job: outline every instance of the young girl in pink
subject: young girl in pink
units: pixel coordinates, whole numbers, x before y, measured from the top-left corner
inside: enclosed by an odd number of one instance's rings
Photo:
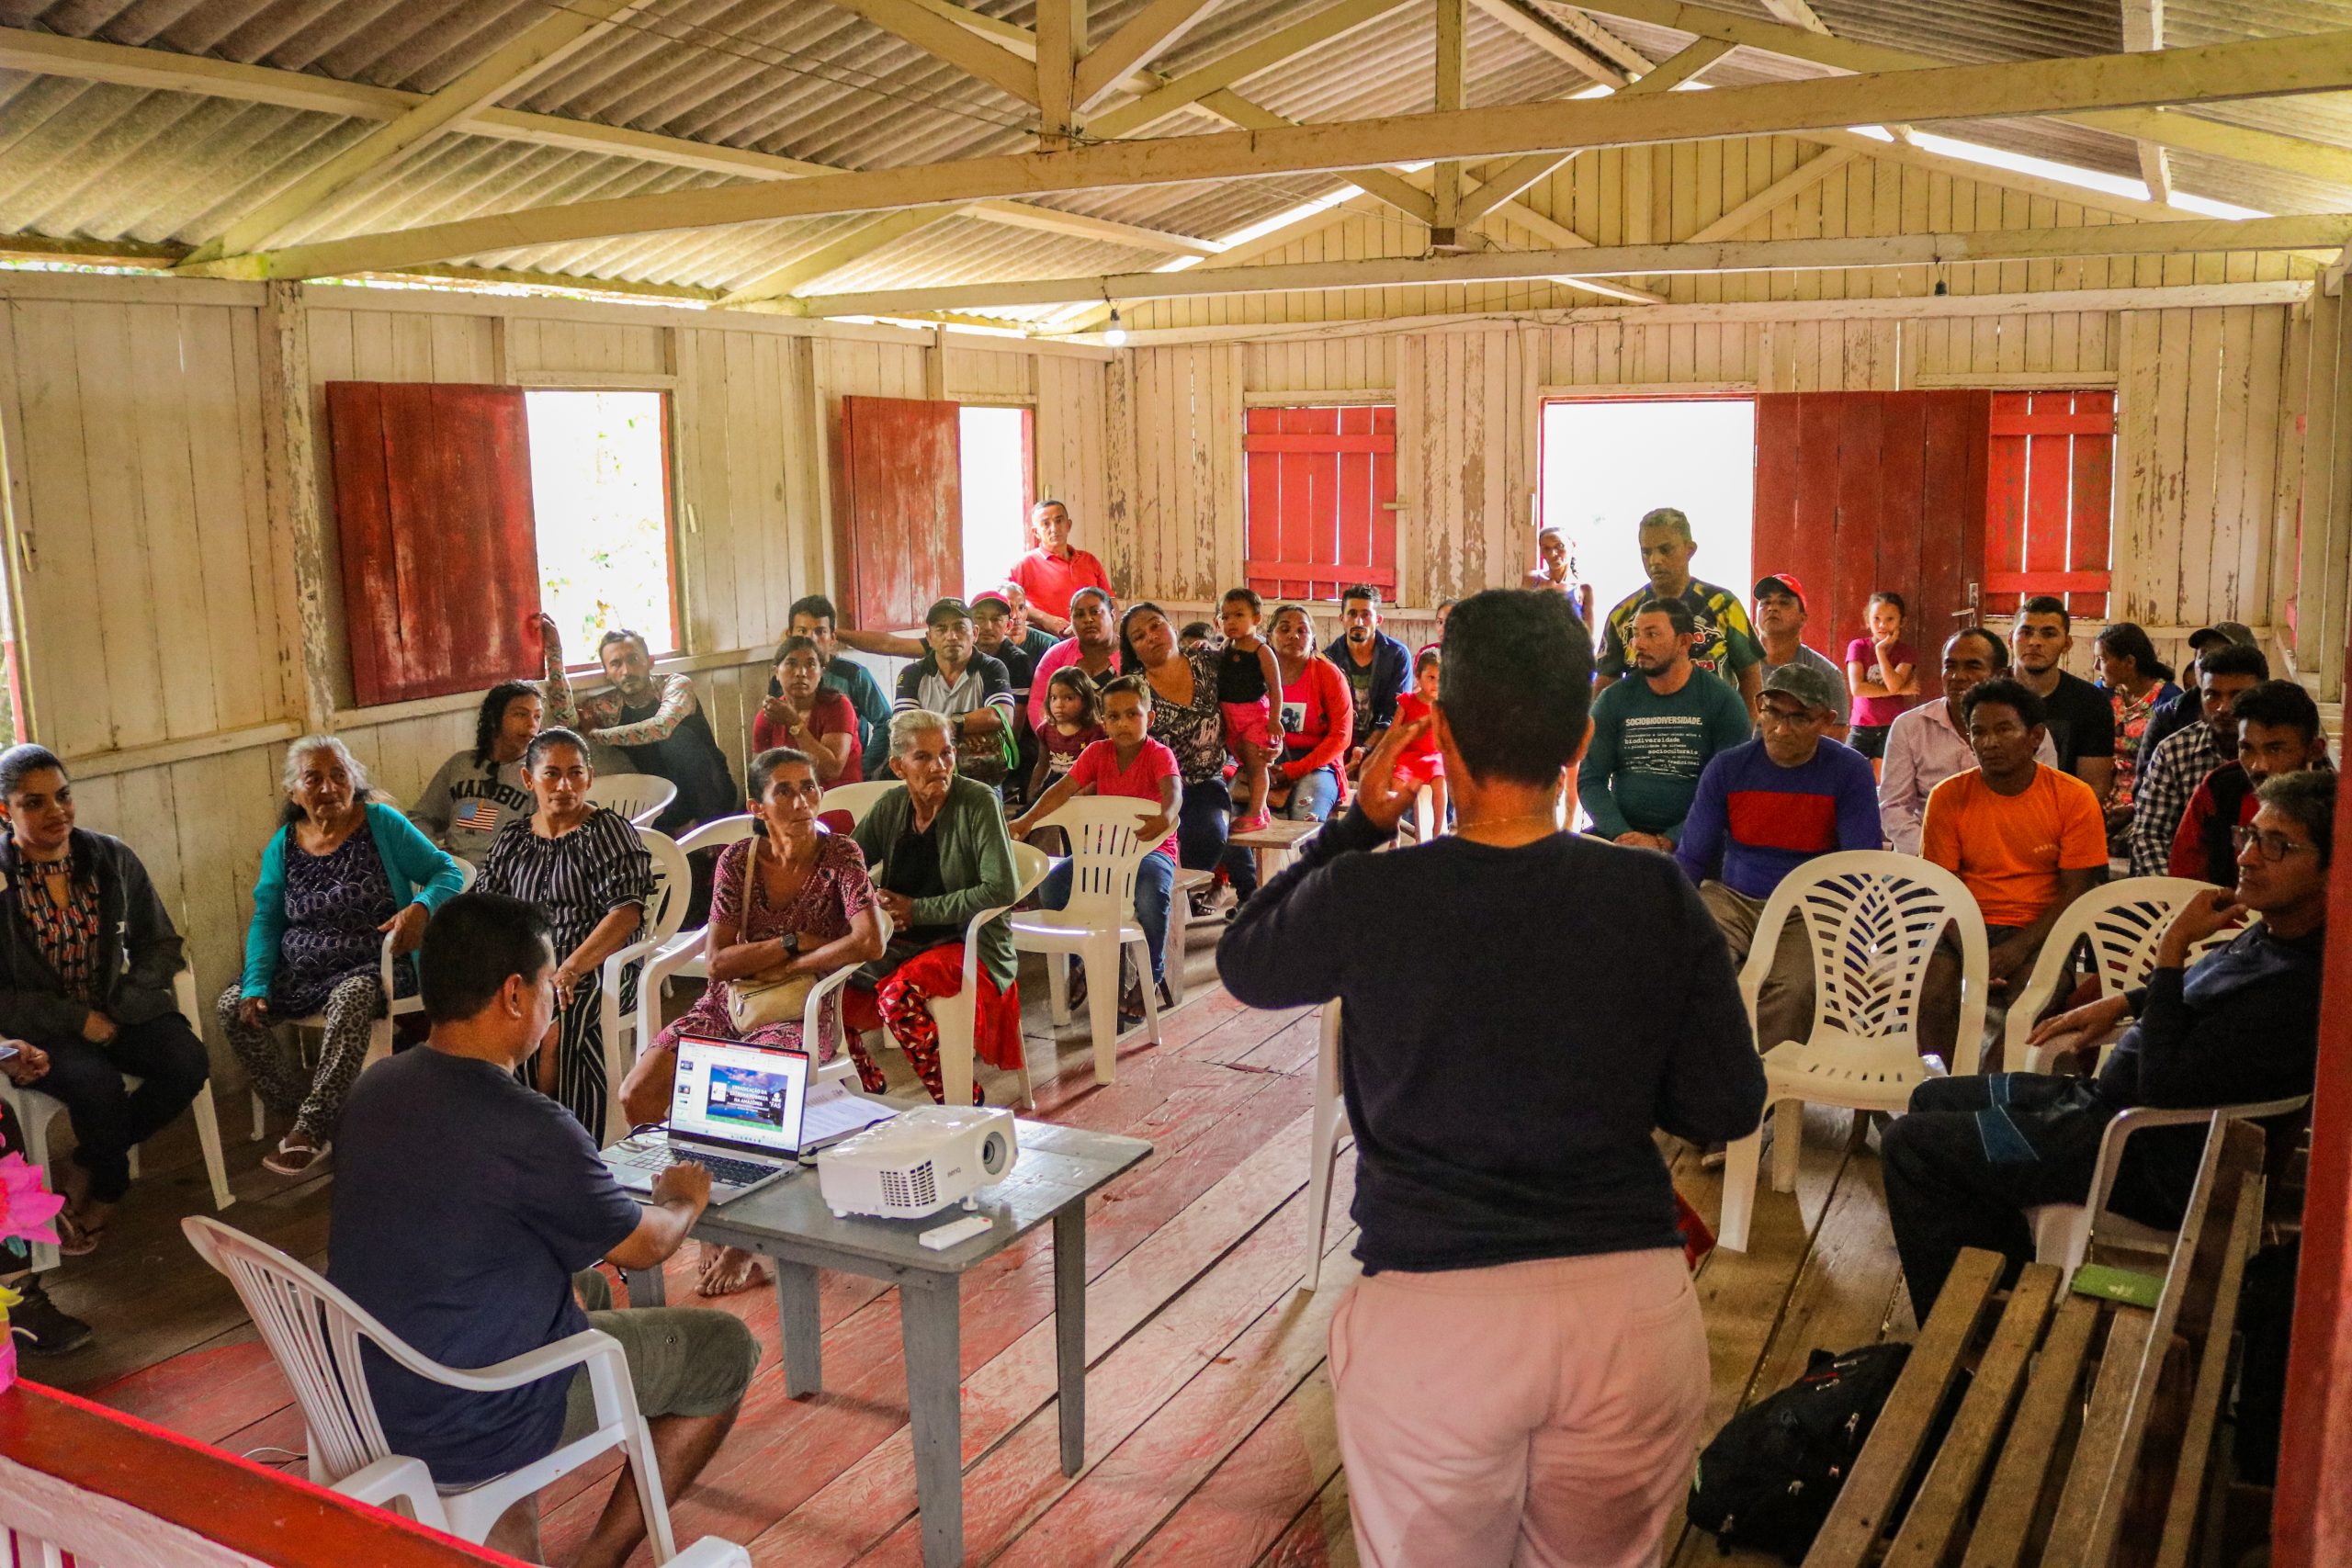
[[[1426,784],[1432,792],[1432,823],[1442,828],[1446,819],[1448,800],[1442,752],[1432,728],[1396,760],[1394,776],[1401,786],[1413,790]],[[1397,724],[1403,725],[1430,717],[1440,688],[1441,650],[1434,647],[1423,649],[1416,660],[1416,690],[1398,699]]]
[[[1871,595],[1868,609],[1870,634],[1851,640],[1845,653],[1849,689],[1852,698],[1850,745],[1876,762],[1883,756],[1887,732],[1896,717],[1917,701],[1917,651],[1901,638],[1906,611],[1904,600],[1897,592],[1883,592]]]
[[[1039,758],[1026,794],[1029,800],[1039,800],[1051,786],[1064,778],[1086,747],[1102,739],[1105,733],[1100,722],[1099,696],[1092,680],[1081,670],[1073,666],[1056,671],[1049,679],[1046,704],[1047,722],[1038,729]]]

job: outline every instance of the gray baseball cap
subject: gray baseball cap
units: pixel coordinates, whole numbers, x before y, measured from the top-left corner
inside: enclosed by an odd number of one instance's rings
[[[1826,672],[1804,662],[1792,660],[1774,669],[1765,675],[1761,684],[1761,694],[1780,693],[1795,698],[1810,710],[1834,713],[1837,708],[1838,691],[1832,677]]]
[[[2243,624],[2231,621],[2222,621],[2198,629],[2190,634],[2187,640],[2193,652],[2203,652],[2210,646],[2234,644],[2242,646],[2256,646],[2256,640],[2251,630]]]

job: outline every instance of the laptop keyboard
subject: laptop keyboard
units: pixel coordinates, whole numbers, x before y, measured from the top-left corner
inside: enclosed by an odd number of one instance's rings
[[[707,1169],[715,1184],[746,1187],[763,1180],[781,1168],[704,1153],[687,1155],[667,1145],[652,1147],[612,1150],[607,1156],[614,1164],[656,1175],[673,1165],[683,1163],[699,1164]]]

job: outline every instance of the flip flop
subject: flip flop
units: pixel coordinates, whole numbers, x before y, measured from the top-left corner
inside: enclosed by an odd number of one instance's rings
[[[289,1147],[283,1139],[277,1149],[262,1159],[264,1168],[280,1177],[298,1178],[313,1172],[327,1156],[332,1144]]]
[[[62,1257],[84,1257],[96,1251],[106,1235],[106,1225],[88,1226],[69,1213],[62,1212],[55,1216],[55,1225],[59,1235],[58,1250]]]

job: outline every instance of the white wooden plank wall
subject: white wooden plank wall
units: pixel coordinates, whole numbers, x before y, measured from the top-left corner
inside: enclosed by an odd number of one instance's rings
[[[208,1003],[236,974],[261,850],[277,821],[281,750],[300,718],[291,566],[271,551],[260,423],[259,289],[212,284],[28,275],[0,279],[0,436],[20,566],[10,573],[32,677],[36,737],[74,761],[82,823],[130,840],[185,931]],[[731,323],[706,315],[321,287],[307,290],[306,321],[322,487],[327,483],[322,385],[338,379],[640,386],[671,390],[674,545],[688,650],[701,656],[752,649],[747,663],[696,670],[695,682],[721,743],[740,770],[766,675],[766,655],[794,598],[831,582],[830,439],[840,394],[926,396],[925,348],[906,334]],[[1039,484],[1072,502],[1081,544],[1105,548],[1107,355],[1007,342],[947,351],[950,395],[1035,407]],[[461,700],[342,716],[341,732],[380,785],[407,803],[450,752],[472,742],[472,703]],[[242,1076],[216,1037],[215,1067],[230,1084]]]

